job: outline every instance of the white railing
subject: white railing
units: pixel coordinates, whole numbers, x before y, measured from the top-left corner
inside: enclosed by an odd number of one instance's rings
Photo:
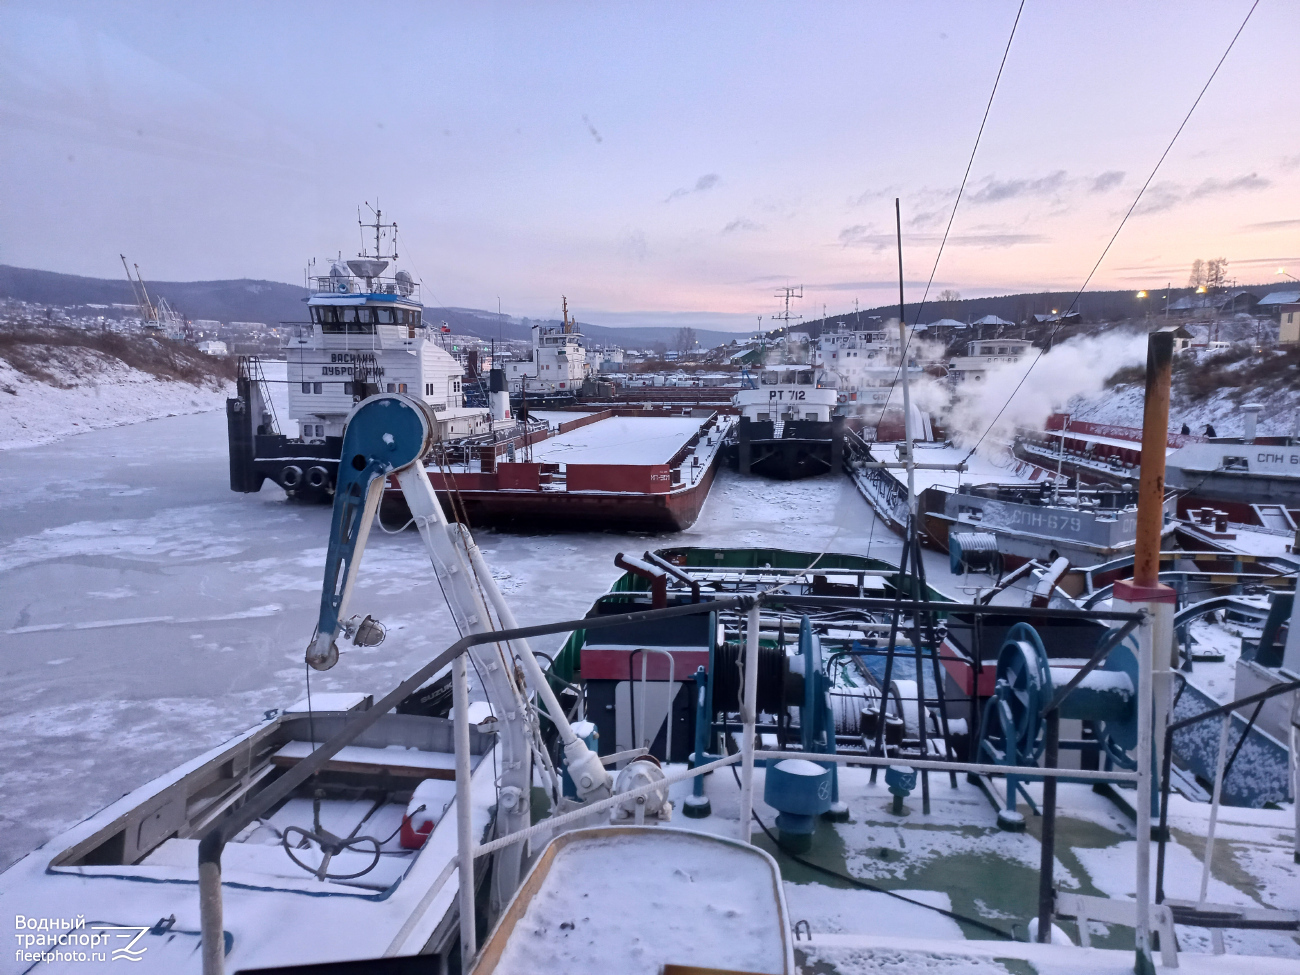
[[[358,295],[377,294],[394,295],[420,303],[420,283],[408,280],[398,280],[392,277],[377,277],[369,278],[352,275],[323,275],[310,278],[310,290],[315,294],[353,294]]]

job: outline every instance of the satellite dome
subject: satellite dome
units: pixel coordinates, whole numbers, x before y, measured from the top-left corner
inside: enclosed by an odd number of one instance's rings
[[[411,295],[414,289],[414,285],[413,280],[409,272],[403,270],[396,272],[395,279],[397,288],[401,295],[406,296]]]

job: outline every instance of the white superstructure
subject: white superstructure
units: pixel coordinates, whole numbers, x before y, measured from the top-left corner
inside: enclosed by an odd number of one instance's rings
[[[532,354],[529,360],[508,360],[502,363],[505,369],[510,392],[519,396],[566,397],[576,395],[591,372],[577,322],[569,318],[565,297],[562,324],[537,324],[532,326]]]
[[[342,435],[344,422],[356,403],[377,392],[397,392],[417,397],[433,409],[439,421],[439,435],[444,438],[472,435],[490,431],[490,413],[486,408],[465,408],[462,390],[463,366],[441,345],[441,331],[424,323],[418,285],[405,270],[383,278],[390,261],[364,253],[360,259],[332,262],[329,274],[310,278],[309,322],[294,324],[286,340],[289,415],[299,423],[302,439],[312,442]],[[376,239],[376,254],[380,244],[380,232],[387,229],[376,215]]]
[[[1019,362],[1023,358],[1033,354],[1032,342],[1028,340],[1000,338],[974,341],[967,343],[967,355],[954,357],[949,362],[949,378],[953,383],[972,382],[982,382],[990,369]]]
[[[889,401],[891,390],[900,377],[900,348],[896,329],[848,330],[841,325],[840,330],[823,332],[818,340],[816,363],[822,371],[822,384],[836,386],[840,411],[848,415],[877,417]],[[909,374],[916,377],[921,371],[914,352],[909,353]]]
[[[837,404],[837,392],[834,388],[821,385],[816,379],[816,370],[809,367],[778,366],[760,371],[758,387],[739,390],[733,398],[733,403],[740,411],[741,416],[755,422],[809,420],[829,422]]]

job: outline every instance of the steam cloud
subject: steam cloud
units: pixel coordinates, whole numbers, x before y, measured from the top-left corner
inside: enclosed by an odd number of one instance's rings
[[[1038,357],[1036,349],[1016,363],[996,364],[986,372],[983,381],[965,381],[953,389],[946,384],[926,377],[913,394],[918,406],[942,417],[954,442],[969,448],[988,430],[979,450],[989,455],[999,453],[1019,428],[1041,430],[1049,415],[1064,408],[1073,397],[1099,394],[1105,387],[1105,381],[1119,369],[1145,362],[1147,335],[1138,333],[1112,333],[1069,340]]]

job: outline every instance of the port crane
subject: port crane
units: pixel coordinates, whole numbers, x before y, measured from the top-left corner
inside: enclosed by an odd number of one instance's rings
[[[135,274],[133,276],[124,254],[120,255],[127,278],[132,287],[134,297],[139,310],[143,326],[148,329],[164,329],[173,337],[179,337],[185,330],[185,324],[180,316],[171,306],[165,297],[159,297],[156,304],[149,296],[141,275],[138,264],[134,264]]]

